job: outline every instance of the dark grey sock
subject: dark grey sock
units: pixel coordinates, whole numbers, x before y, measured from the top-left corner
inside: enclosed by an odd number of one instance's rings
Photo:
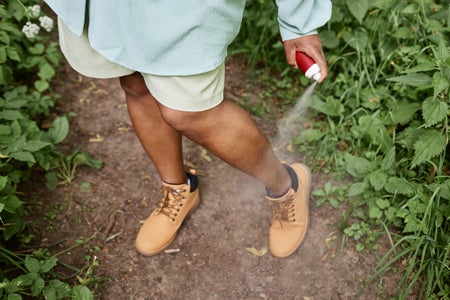
[[[291,188],[296,192],[297,192],[299,183],[298,182],[298,178],[295,172],[290,166],[286,165],[284,165],[291,179]],[[285,195],[289,190],[289,189],[280,195],[275,195],[271,193],[266,189],[266,192],[269,197],[274,198],[279,198]]]
[[[190,192],[192,192],[196,190],[198,186],[198,177],[195,175],[190,173],[186,173],[187,175],[190,186]]]

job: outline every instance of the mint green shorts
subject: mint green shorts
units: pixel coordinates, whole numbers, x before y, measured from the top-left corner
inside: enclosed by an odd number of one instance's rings
[[[161,76],[144,73],[141,73],[148,89],[158,102],[167,107],[175,110],[186,111],[204,111],[212,108],[223,102],[223,95],[225,75],[225,70],[224,63],[211,71],[201,74],[186,76]],[[58,19],[59,41],[61,49],[65,57],[72,68],[84,76],[98,78],[114,78],[129,75],[137,71],[127,68],[110,61],[94,50],[90,45],[86,30],[80,38],[71,32],[67,27],[62,20]]]

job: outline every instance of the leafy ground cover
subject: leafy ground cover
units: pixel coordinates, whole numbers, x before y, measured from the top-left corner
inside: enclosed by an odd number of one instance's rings
[[[32,238],[25,223],[25,216],[30,208],[21,197],[20,185],[29,179],[30,174],[33,170],[40,169],[47,172],[49,186],[54,184],[65,162],[73,157],[66,158],[56,145],[65,139],[69,130],[68,118],[64,115],[56,115],[52,110],[58,98],[52,91],[50,84],[55,75],[61,56],[55,42],[46,32],[52,31],[54,21],[42,10],[41,1],[19,1],[13,0],[0,3],[0,160],[0,231],[2,235],[0,239],[0,297],[8,299],[21,299],[23,295],[34,297],[44,296],[48,299],[59,299],[69,297],[84,299],[92,294],[84,284],[76,284],[71,286],[63,281],[54,268],[59,265],[58,254],[50,254],[47,249],[38,249],[32,252],[23,253],[20,249],[30,243]]]
[[[326,51],[330,69],[330,79],[323,84],[309,106],[317,112],[318,120],[294,139],[298,149],[307,153],[314,153],[311,158],[317,161],[317,167],[330,175],[330,181],[314,192],[320,203],[329,203],[336,208],[343,203],[349,204],[344,231],[346,236],[357,241],[357,249],[361,251],[376,246],[375,242],[380,235],[388,235],[393,247],[380,262],[372,279],[378,278],[397,261],[402,261],[404,276],[398,290],[400,297],[405,297],[419,286],[423,286],[421,298],[449,297],[449,263],[450,237],[448,223],[450,215],[450,176],[448,147],[449,133],[449,85],[450,79],[449,32],[449,1],[333,1],[333,18],[320,33]],[[263,61],[271,67],[279,67],[279,62],[273,54],[278,47],[276,31],[266,15],[275,13],[275,9],[262,11],[256,9],[248,11],[248,22],[244,23],[242,44],[254,63]],[[343,173],[350,175],[354,181],[348,185],[333,184],[333,179]],[[256,7],[269,7],[271,3],[261,1],[250,4]],[[261,35],[272,39],[260,42]],[[254,42],[261,46],[253,47]]]

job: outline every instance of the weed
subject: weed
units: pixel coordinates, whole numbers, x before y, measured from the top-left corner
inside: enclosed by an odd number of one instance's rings
[[[404,275],[397,294],[398,299],[408,298],[417,290],[422,290],[421,299],[448,299],[450,287],[449,230],[447,223],[450,217],[450,171],[448,148],[449,134],[450,76],[449,1],[418,0],[400,1],[336,0],[333,4],[332,20],[319,32],[326,53],[329,66],[329,79],[323,82],[310,103],[315,119],[293,142],[305,154],[315,169],[320,169],[330,176],[341,176],[344,171],[353,178],[345,191],[330,181],[314,192],[319,204],[330,203],[335,207],[346,202],[348,209],[343,228],[344,237],[356,240],[357,250],[370,249],[383,232],[391,242],[392,248],[381,261],[370,280],[382,286],[384,272],[396,264],[404,265]],[[260,56],[267,61],[266,67],[277,68],[283,75],[298,76],[286,70],[283,54],[277,42],[278,37],[265,18],[276,13],[270,2],[254,1],[248,4],[247,21],[243,23],[242,39],[233,46],[242,46],[234,52],[248,54],[253,65],[258,65]],[[252,23],[260,17],[257,27]],[[265,37],[264,44],[259,40],[261,36]],[[251,43],[260,43],[250,47]]]

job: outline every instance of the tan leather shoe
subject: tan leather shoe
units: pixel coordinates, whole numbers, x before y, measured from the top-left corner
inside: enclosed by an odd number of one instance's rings
[[[148,256],[158,254],[168,247],[175,238],[179,228],[186,217],[195,210],[198,205],[200,200],[198,186],[194,191],[190,191],[191,186],[187,184],[173,185],[163,182],[163,197],[159,207],[153,211],[151,215],[146,220],[140,229],[137,236],[135,244],[137,251],[142,254]],[[189,174],[189,177],[194,176]]]
[[[290,188],[286,195],[279,198],[272,198],[267,196],[266,199],[270,200],[272,209],[271,226],[269,232],[269,248],[273,256],[280,257],[286,257],[292,254],[301,244],[305,237],[309,223],[309,210],[308,206],[311,181],[310,171],[308,167],[299,163],[295,163],[290,166],[296,173],[298,180],[298,187],[296,192],[293,188]]]

